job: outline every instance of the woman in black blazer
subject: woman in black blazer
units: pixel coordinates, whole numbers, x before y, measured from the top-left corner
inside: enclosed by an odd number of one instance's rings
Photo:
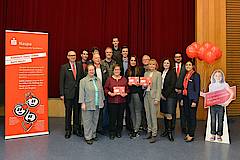
[[[197,124],[196,117],[197,109],[200,93],[200,76],[194,69],[194,62],[192,61],[187,61],[187,62],[185,65],[186,70],[186,74],[183,83],[183,89],[182,93],[183,95],[183,99],[181,102],[183,105],[183,109],[185,117],[186,116],[187,124],[186,137],[183,139],[187,142],[190,142],[194,140],[194,135],[196,127],[196,122]]]
[[[174,70],[172,68],[172,64],[174,63],[171,63],[170,59],[164,59],[162,65],[162,70],[161,68],[162,76],[162,92],[160,104],[160,110],[164,115],[164,121],[165,129],[161,136],[164,137],[168,136],[168,138],[170,141],[174,141],[174,139],[172,133],[172,114],[176,113],[176,109],[177,93],[175,92],[175,88],[177,77]]]

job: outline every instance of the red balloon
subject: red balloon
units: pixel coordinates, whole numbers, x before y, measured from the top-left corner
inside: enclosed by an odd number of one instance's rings
[[[203,59],[204,61],[205,53],[206,49],[204,48],[206,47],[202,46],[199,48],[198,59],[202,61]]]
[[[210,50],[214,45],[213,44],[209,42],[205,42],[203,45],[206,50]]]
[[[199,52],[198,57],[199,59],[204,61],[210,64],[214,63],[214,62],[222,56],[222,53],[220,49],[211,43],[207,42],[206,42],[199,48]]]
[[[198,53],[198,49],[197,51],[195,47],[194,49],[194,47],[190,45],[190,46],[187,47],[186,52],[186,53],[189,58],[193,58],[197,57]]]
[[[199,49],[201,45],[199,43],[195,42],[194,42],[190,45],[196,48],[197,49]]]
[[[187,47],[186,52],[186,53],[189,58],[194,58],[198,56],[199,49],[200,45],[196,42],[193,42],[192,44]]]
[[[207,51],[205,56],[204,61],[210,64],[214,63],[216,59],[216,53],[212,51]]]
[[[216,60],[220,58],[221,58],[222,54],[220,49],[218,47],[214,46],[211,48],[211,51],[215,53]]]

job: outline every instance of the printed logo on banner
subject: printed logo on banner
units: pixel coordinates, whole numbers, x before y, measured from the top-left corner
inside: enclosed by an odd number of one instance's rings
[[[13,110],[14,114],[18,117],[23,117],[22,122],[22,127],[25,132],[29,132],[33,126],[33,123],[37,120],[37,116],[32,110],[31,112],[31,108],[35,108],[39,105],[40,101],[33,93],[29,92],[25,94],[25,103],[20,103],[16,104]]]
[[[16,46],[17,45],[17,41],[15,37],[13,37],[10,42],[10,43],[12,46]]]

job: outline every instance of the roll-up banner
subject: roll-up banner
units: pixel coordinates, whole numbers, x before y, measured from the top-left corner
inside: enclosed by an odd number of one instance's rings
[[[6,30],[5,41],[5,139],[17,138],[24,137],[49,134],[48,127],[48,33],[36,32],[20,31]]]

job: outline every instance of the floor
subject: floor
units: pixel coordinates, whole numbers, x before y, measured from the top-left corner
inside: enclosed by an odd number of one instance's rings
[[[50,135],[46,136],[31,137],[18,139],[4,140],[3,129],[3,117],[0,117],[0,159],[3,160],[58,160],[65,160],[67,159],[72,160],[77,159],[84,160],[88,159],[93,160],[159,160],[157,159],[166,160],[240,160],[240,140],[239,136],[240,124],[240,117],[229,118],[229,122],[231,139],[231,145],[206,142],[204,141],[205,121],[198,121],[198,125],[196,133],[196,140],[190,144],[183,141],[183,136],[180,132],[179,126],[177,126],[175,136],[175,141],[171,142],[164,138],[158,136],[158,141],[154,144],[149,144],[147,139],[143,139],[144,135],[132,140],[128,136],[126,131],[123,132],[123,137],[119,139],[111,140],[106,136],[99,136],[99,140],[92,145],[87,145],[82,138],[74,136],[67,140],[64,137],[64,118],[50,118],[49,121]]]

